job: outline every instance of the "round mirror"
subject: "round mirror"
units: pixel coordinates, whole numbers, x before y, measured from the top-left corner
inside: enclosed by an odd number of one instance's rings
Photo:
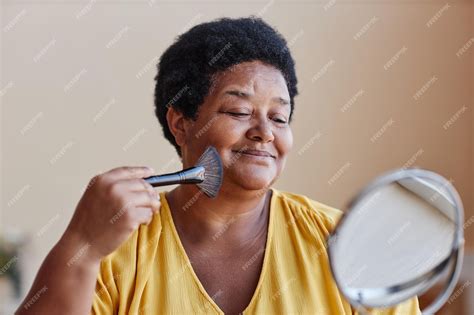
[[[441,279],[446,279],[443,289],[432,303],[423,310],[424,313],[433,313],[442,306],[453,290],[458,279],[461,267],[464,241],[463,236],[463,207],[458,194],[450,182],[438,174],[423,169],[402,169],[382,175],[365,188],[351,203],[328,240],[328,249],[331,268],[334,278],[341,292],[351,304],[363,312],[366,308],[389,307],[424,293]]]

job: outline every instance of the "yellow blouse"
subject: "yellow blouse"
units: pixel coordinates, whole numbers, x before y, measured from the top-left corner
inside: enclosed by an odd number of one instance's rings
[[[326,250],[326,238],[340,217],[341,211],[300,195],[282,191],[272,188],[268,234],[262,269],[255,292],[243,314],[315,314],[319,315],[346,314],[353,314],[350,305],[339,292],[331,275]],[[206,291],[194,272],[174,225],[165,192],[161,192],[161,209],[149,225],[143,225],[123,244],[115,251],[102,260],[92,307],[92,314],[224,314]],[[374,310],[371,314],[392,314],[403,315],[420,314],[417,297],[391,308],[383,310]]]

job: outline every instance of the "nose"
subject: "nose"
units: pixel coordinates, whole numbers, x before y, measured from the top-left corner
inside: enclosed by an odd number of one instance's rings
[[[255,119],[253,126],[249,129],[247,133],[247,137],[252,140],[261,142],[265,143],[274,141],[274,137],[272,129],[270,124],[265,117],[261,119]]]

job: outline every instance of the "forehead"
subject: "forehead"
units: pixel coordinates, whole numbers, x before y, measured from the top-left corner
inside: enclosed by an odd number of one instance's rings
[[[251,61],[237,64],[215,75],[212,81],[212,91],[216,93],[230,86],[238,87],[252,91],[253,90],[260,87],[274,89],[281,93],[288,94],[286,82],[280,70],[272,66],[259,61]]]

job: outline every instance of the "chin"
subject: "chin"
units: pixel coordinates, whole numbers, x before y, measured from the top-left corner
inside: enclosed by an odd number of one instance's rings
[[[252,190],[259,190],[267,188],[271,185],[277,176],[278,171],[274,160],[258,160],[241,157],[237,158],[233,153],[229,156],[225,156],[223,163],[229,167],[224,167],[225,176],[231,178],[232,181],[245,189]]]
[[[235,179],[239,184],[242,187],[248,190],[260,190],[268,188],[272,183],[275,177],[273,173],[271,174],[263,174],[260,170],[260,172],[254,171],[256,172],[241,172],[237,174]]]

